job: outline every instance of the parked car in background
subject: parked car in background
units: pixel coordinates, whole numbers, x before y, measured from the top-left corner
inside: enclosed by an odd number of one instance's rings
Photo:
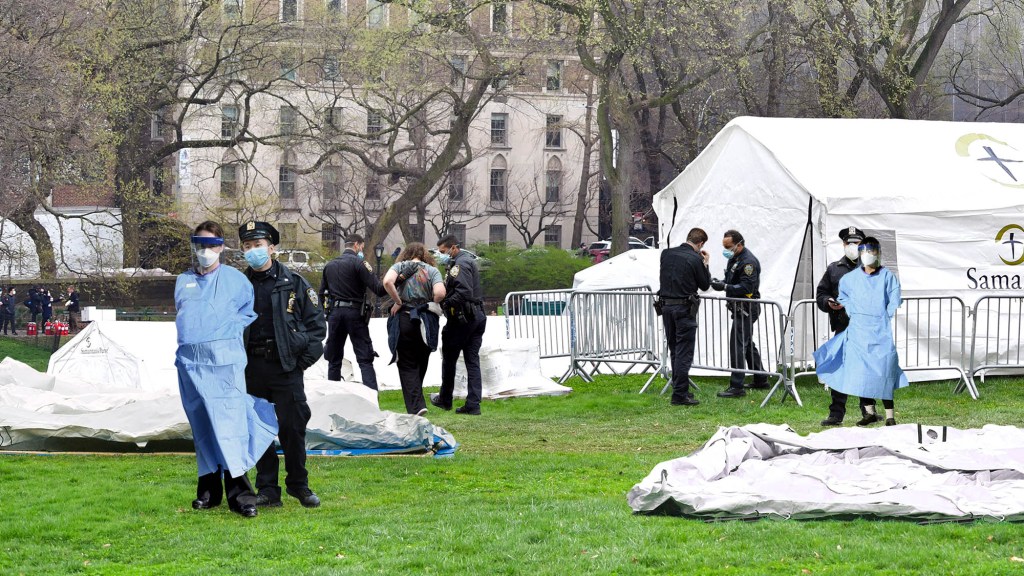
[[[322,256],[314,252],[309,252],[301,250],[283,250],[275,253],[276,259],[282,264],[293,270],[300,272],[305,272],[322,271],[326,264]]]
[[[610,256],[611,241],[600,241],[590,244],[589,251],[594,258],[595,263],[601,262]],[[634,237],[630,237],[628,245],[628,250],[639,249],[650,249],[650,247]]]

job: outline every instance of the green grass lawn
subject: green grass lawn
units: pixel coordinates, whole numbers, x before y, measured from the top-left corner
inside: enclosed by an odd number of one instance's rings
[[[826,413],[827,393],[809,382],[801,386],[805,409],[790,401],[760,409],[761,392],[736,401],[714,398],[724,379],[703,380],[699,407],[671,408],[666,397],[636,394],[645,378],[604,376],[589,384],[573,380],[574,393],[564,397],[485,402],[483,417],[467,417],[432,410],[427,417],[452,432],[462,446],[454,458],[398,457],[372,458],[310,458],[311,487],[324,499],[322,508],[307,511],[287,496],[284,508],[262,510],[256,519],[243,519],[223,507],[210,511],[192,511],[196,464],[190,455],[50,456],[0,455],[0,574],[531,574],[856,574],[1024,574],[1024,542],[1020,525],[994,523],[922,525],[898,521],[776,521],[709,523],[675,517],[635,516],[627,505],[624,494],[659,462],[687,454],[702,444],[719,426],[757,422],[787,423],[801,433],[816,431]],[[917,385],[897,393],[897,420],[971,427],[987,423],[1018,424],[1024,405],[1018,379],[998,379],[981,386],[982,400],[952,394],[950,382]],[[399,392],[381,393],[382,408],[401,411],[402,400]],[[13,354],[12,345],[0,340],[0,353]],[[858,411],[851,400],[849,420]]]

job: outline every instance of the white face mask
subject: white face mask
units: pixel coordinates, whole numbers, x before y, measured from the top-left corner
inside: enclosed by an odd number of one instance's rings
[[[219,260],[219,253],[210,248],[206,248],[201,250],[196,251],[196,256],[201,268],[205,269],[211,266]]]
[[[879,261],[879,257],[875,254],[865,251],[861,256],[861,262],[863,266],[868,267],[876,267]]]
[[[844,247],[845,254],[848,259],[852,261],[856,261],[859,255],[858,244],[846,244]]]

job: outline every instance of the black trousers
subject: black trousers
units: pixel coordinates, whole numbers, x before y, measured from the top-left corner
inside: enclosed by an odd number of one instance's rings
[[[431,352],[430,348],[424,343],[421,334],[420,324],[413,321],[407,311],[402,310],[398,313],[399,335],[397,346],[397,367],[406,408],[409,414],[415,414],[426,407],[425,401],[422,389]]]
[[[2,328],[4,334],[8,334],[8,325],[11,331],[16,335],[16,328],[14,315],[12,314],[3,313],[1,317],[3,322],[0,322],[0,328]]]
[[[752,314],[744,314],[737,311],[732,313],[732,325],[730,333],[730,367],[738,370],[731,373],[729,388],[743,389],[743,381],[746,374],[743,369],[763,371],[763,367],[760,354],[753,340],[754,332],[753,326],[759,314],[752,306]],[[761,374],[755,374],[753,380],[756,385],[765,385],[768,381],[768,376]]]
[[[304,391],[302,371],[297,368],[291,371],[284,371],[278,359],[271,360],[250,355],[246,369],[247,393],[265,399],[274,404],[279,427],[278,438],[284,455],[286,475],[285,482],[286,486],[293,489],[308,487],[308,473],[305,467],[306,458],[305,443],[306,427],[311,415]],[[282,493],[278,480],[280,463],[273,443],[257,461],[255,484],[258,491],[273,499],[279,499]]]
[[[374,351],[367,324],[363,317],[359,308],[346,307],[332,309],[328,319],[329,333],[325,348],[325,358],[328,362],[328,380],[341,381],[341,369],[345,343],[347,338],[351,337],[353,349],[361,372],[363,385],[377,391],[378,387],[373,361],[377,355]]]
[[[481,307],[476,309],[474,320],[466,324],[459,324],[457,320],[450,319],[442,330],[441,339],[442,361],[442,382],[440,390],[440,402],[450,406],[452,402],[457,359],[462,355],[466,366],[468,391],[465,406],[470,407],[479,407],[482,394],[482,377],[480,368],[479,353],[482,343],[482,338],[486,328],[486,318]]]
[[[255,505],[256,495],[249,481],[248,476],[244,474],[234,479],[229,471],[219,471],[198,477],[197,488],[197,499],[207,498],[211,505],[218,505],[226,493],[228,504],[233,510],[242,505],[250,504]]]
[[[689,394],[689,371],[693,360],[698,324],[697,320],[689,315],[689,305],[671,305],[664,308],[662,317],[669,350],[671,354],[672,384],[673,390],[671,400],[676,402],[681,401]]]

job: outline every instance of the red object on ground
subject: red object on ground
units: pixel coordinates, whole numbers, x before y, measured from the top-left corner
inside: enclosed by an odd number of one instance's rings
[[[52,322],[50,321],[46,321],[44,325],[44,335],[50,336],[54,334],[54,327]]]
[[[36,336],[38,332],[37,329],[37,324],[34,322],[28,322],[26,326],[26,334],[29,336]]]

